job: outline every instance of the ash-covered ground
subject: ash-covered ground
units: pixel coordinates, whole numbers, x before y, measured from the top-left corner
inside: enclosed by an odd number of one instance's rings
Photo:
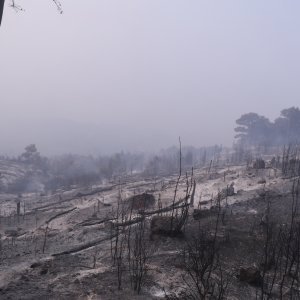
[[[266,251],[266,224],[274,224],[280,226],[287,223],[292,211],[293,200],[295,196],[292,192],[295,178],[283,178],[280,170],[269,167],[262,169],[255,168],[244,165],[229,165],[231,166],[196,169],[192,173],[184,174],[178,179],[178,175],[150,178],[137,174],[129,176],[104,184],[45,193],[0,194],[1,217],[0,222],[1,243],[0,254],[0,299],[215,299],[255,299],[262,291],[261,278],[273,278],[274,267],[267,270],[261,267]],[[186,249],[201,237],[214,242],[213,247],[203,252],[216,251],[216,257],[206,278],[209,282],[207,294],[202,297],[199,292],[190,297],[194,286],[191,275],[191,266],[184,255]],[[143,219],[142,247],[146,247],[142,256],[145,260],[141,266],[144,270],[139,291],[135,288],[136,274],[131,267],[134,260],[128,261],[128,228],[132,228],[133,233],[139,225],[138,219]],[[166,230],[154,230],[152,218],[176,217],[182,213],[184,203],[189,207],[180,233],[175,234]],[[275,276],[276,283],[268,295],[271,299],[292,297],[292,288],[297,288],[297,279],[291,289],[288,279],[284,282],[283,291],[279,291],[279,279]],[[139,207],[131,209],[133,201],[138,194],[143,200]],[[215,285],[215,289],[224,289],[223,294],[210,291],[210,283]],[[162,210],[171,207],[175,202],[179,204],[176,209]],[[251,272],[243,279],[242,269]],[[18,165],[10,166],[12,173],[17,171]],[[220,273],[225,283],[220,284]],[[194,203],[190,205],[191,196]]]

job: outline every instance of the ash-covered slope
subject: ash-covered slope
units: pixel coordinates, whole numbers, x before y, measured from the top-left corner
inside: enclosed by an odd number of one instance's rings
[[[17,180],[24,177],[27,172],[31,170],[30,169],[29,167],[22,163],[16,162],[10,160],[0,159],[0,181],[2,185],[8,186],[8,185],[13,183]]]
[[[7,192],[14,193],[34,191],[40,191],[44,190],[43,179],[45,176],[41,170],[33,165],[25,163],[20,161],[16,161],[4,159],[0,159],[0,184],[1,192]]]

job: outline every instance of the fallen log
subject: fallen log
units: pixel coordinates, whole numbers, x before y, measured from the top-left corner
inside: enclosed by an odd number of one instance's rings
[[[140,217],[134,218],[128,221],[123,222],[113,223],[113,226],[116,227],[123,227],[137,223],[142,221],[143,219],[144,221],[144,216]]]
[[[112,206],[112,204],[110,203],[105,203],[100,200],[98,200],[99,203],[106,207]]]
[[[45,222],[47,225],[52,221],[57,218],[61,216],[69,213],[77,209],[77,207],[76,207],[74,208],[73,208],[69,210],[61,212],[52,217]]]
[[[118,184],[114,184],[116,185],[110,185],[112,186],[102,188],[98,188],[94,190],[85,192],[80,192],[75,195],[75,197],[82,197],[89,196],[102,192],[109,191],[118,186]]]
[[[183,204],[185,205],[167,207],[153,211],[147,212],[139,212],[139,214],[143,216],[139,217],[137,217],[127,221],[123,222],[114,223],[113,226],[116,227],[123,227],[135,224],[144,220],[144,218],[151,215],[156,214],[163,212],[169,211],[173,209],[175,210],[178,209],[187,207],[190,204]]]
[[[50,210],[61,209],[66,209],[70,207],[71,206],[55,206],[53,207],[47,207],[42,209],[38,209],[39,212],[45,212]],[[31,213],[35,213],[35,211],[31,211]]]
[[[139,214],[144,216],[148,216],[164,212],[170,211],[174,209],[174,210],[182,208],[184,208],[190,205],[191,204],[187,203],[182,205],[177,206],[173,206],[173,205],[156,210],[152,211],[143,211],[139,212]]]
[[[104,241],[109,240],[117,236],[117,234],[114,234],[114,235],[103,238],[100,238],[87,243],[82,245],[79,245],[75,247],[65,251],[58,253],[53,254],[51,255],[55,257],[57,256],[66,255],[75,253],[80,252],[84,250],[88,249],[97,245]]]
[[[48,204],[38,207],[37,207],[32,210],[39,210],[59,204],[77,199],[81,197],[92,195],[103,192],[112,190],[113,188],[117,186],[118,185],[112,185],[112,186],[101,188],[99,188],[95,190],[88,192],[80,192],[75,195],[65,199]]]
[[[107,219],[97,220],[87,220],[82,222],[76,225],[85,226],[91,226],[100,224],[111,221],[116,220],[116,218],[105,218]]]

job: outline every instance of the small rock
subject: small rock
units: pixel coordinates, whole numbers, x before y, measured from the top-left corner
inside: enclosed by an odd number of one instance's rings
[[[266,179],[263,178],[261,179],[256,183],[261,184],[266,184]]]
[[[41,270],[40,275],[46,275],[48,273],[48,269],[46,267]]]
[[[253,266],[249,267],[240,269],[239,277],[240,281],[250,283],[248,284],[256,285],[260,286],[262,283],[262,277],[260,272],[258,268]]]
[[[80,280],[77,278],[74,280],[74,284],[80,284]]]
[[[175,234],[178,229],[179,225],[179,220],[173,217],[173,223],[172,220],[172,216],[154,216],[151,220],[151,224],[150,226],[151,230],[151,234],[162,234],[171,235]]]
[[[155,203],[155,198],[152,194],[144,193],[143,194],[135,195],[125,200],[125,201],[128,205],[130,209],[139,210],[144,210],[148,208],[153,206]]]
[[[242,195],[244,191],[244,190],[241,189],[237,191],[237,195]]]
[[[31,264],[30,268],[34,268],[33,269],[41,266],[42,265],[41,262],[36,262],[32,264]]]
[[[27,276],[23,274],[20,279],[20,280],[28,282],[29,280],[28,276]]]
[[[262,159],[256,159],[256,160],[253,164],[253,168],[256,169],[265,169],[266,165],[264,160]]]

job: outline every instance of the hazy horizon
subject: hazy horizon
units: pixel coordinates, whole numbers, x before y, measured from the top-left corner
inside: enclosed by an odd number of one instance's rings
[[[82,154],[111,153],[119,151],[154,151],[177,144],[180,135],[184,145],[201,146],[219,144],[230,146],[233,142],[235,122],[243,113],[255,112],[271,119],[278,117],[282,109],[299,105],[300,91],[298,80],[300,65],[300,38],[297,32],[300,25],[298,14],[300,7],[299,2],[259,1],[244,2],[230,1],[215,3],[211,1],[154,1],[134,0],[123,2],[111,0],[102,1],[94,0],[85,5],[77,0],[61,0],[64,12],[61,16],[51,1],[19,1],[26,11],[17,13],[6,4],[0,32],[0,88],[1,92],[0,131],[0,153],[20,153],[27,144],[35,143],[41,153],[56,154],[69,152]]]

